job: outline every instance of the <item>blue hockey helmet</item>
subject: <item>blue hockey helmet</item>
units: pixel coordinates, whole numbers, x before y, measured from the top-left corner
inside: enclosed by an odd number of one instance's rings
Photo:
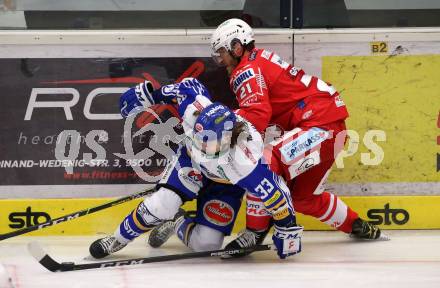
[[[193,141],[195,148],[199,150],[207,156],[214,157],[220,156],[220,155],[229,150],[233,127],[237,120],[235,113],[221,103],[216,102],[211,104],[202,110],[195,123],[194,128],[194,136]]]

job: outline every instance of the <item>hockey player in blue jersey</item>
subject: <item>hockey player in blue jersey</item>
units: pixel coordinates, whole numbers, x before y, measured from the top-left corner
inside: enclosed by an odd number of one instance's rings
[[[92,243],[89,250],[93,257],[101,258],[120,250],[137,237],[165,221],[173,219],[184,202],[197,198],[197,217],[180,217],[175,223],[177,235],[186,245],[196,251],[216,249],[221,247],[224,236],[231,232],[244,192],[251,193],[262,200],[266,210],[273,216],[274,230],[273,241],[277,249],[278,256],[282,258],[299,253],[301,248],[302,227],[297,225],[294,211],[289,192],[282,178],[272,172],[263,160],[263,141],[260,134],[252,125],[220,103],[212,103],[206,88],[196,79],[188,79],[180,83],[163,86],[156,91],[148,81],[129,90],[121,96],[121,113],[125,118],[137,110],[156,104],[176,104],[182,121],[185,137],[176,154],[166,168],[157,186],[157,191],[147,198],[125,218],[113,234]]]

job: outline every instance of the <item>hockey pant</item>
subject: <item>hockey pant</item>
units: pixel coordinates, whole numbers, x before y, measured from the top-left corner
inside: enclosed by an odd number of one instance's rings
[[[336,157],[343,147],[346,139],[345,122],[339,121],[320,127],[300,127],[286,133],[279,139],[270,143],[265,149],[265,157],[274,172],[285,179],[290,190],[295,211],[317,218],[322,222],[336,229],[347,233],[351,232],[353,222],[358,218],[358,214],[345,204],[342,200],[332,193],[325,190],[324,186]],[[246,219],[248,228],[258,231],[267,229],[271,218],[265,213],[263,205],[255,195],[247,194],[247,214]]]
[[[244,194],[244,190],[236,186],[214,182],[203,176],[199,170],[193,167],[190,159],[184,147],[179,149],[176,157],[168,165],[158,186],[158,190],[150,196],[145,198],[122,222],[116,230],[114,235],[120,243],[127,243],[165,221],[173,219],[179,208],[184,202],[197,199],[197,215],[187,227],[181,239],[189,246],[196,250],[202,250],[206,247],[222,246],[223,235],[229,235],[231,231],[241,204],[241,200]],[[201,237],[200,234],[212,235],[209,237]]]
[[[176,224],[175,230],[179,239],[188,247],[195,251],[203,251],[220,249],[223,243],[224,235],[230,235],[233,228],[241,203],[245,190],[233,185],[210,182],[203,190],[197,199],[197,209],[195,217],[186,217]]]

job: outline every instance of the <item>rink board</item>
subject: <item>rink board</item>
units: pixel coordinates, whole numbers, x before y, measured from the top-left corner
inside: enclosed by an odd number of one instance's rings
[[[331,181],[339,183],[352,183],[354,179],[359,179],[363,182],[372,183],[395,183],[408,182],[415,195],[418,190],[410,183],[429,182],[438,182],[440,165],[438,161],[440,125],[440,103],[439,99],[440,83],[437,74],[440,69],[440,55],[399,55],[394,57],[385,56],[328,56],[322,57],[323,78],[342,91],[342,96],[347,105],[350,115],[346,122],[352,136],[360,135],[358,139],[351,137],[347,146],[358,148],[356,154],[336,163],[341,169],[333,169],[330,177]],[[366,133],[382,135],[381,139],[373,137],[369,138]],[[365,159],[374,159],[369,162]]]
[[[440,196],[374,196],[364,197],[350,196],[352,197],[340,197],[364,218],[374,222],[384,229],[440,229],[440,214],[434,212],[440,205]],[[4,233],[30,225],[42,223],[49,218],[53,219],[74,212],[99,205],[114,198],[101,199],[34,199],[0,200],[0,228],[0,233]],[[33,232],[29,235],[89,235],[113,232],[116,227],[129,212],[136,207],[140,200],[136,200],[64,223],[59,224],[39,231]],[[298,214],[298,223],[302,225],[308,230],[332,230],[329,227],[310,217]],[[243,206],[239,213],[237,222],[234,228],[234,232],[241,230],[245,224]],[[194,210],[196,203],[189,203],[184,206],[187,210]]]
[[[114,153],[122,153],[120,139],[122,128],[116,99],[124,88],[149,79],[160,84],[170,83],[188,73],[201,73],[198,78],[209,87],[217,98],[227,104],[233,99],[225,73],[214,68],[208,43],[212,29],[154,29],[150,30],[87,31],[4,31],[0,33],[0,49],[2,53],[0,75],[4,80],[0,89],[5,95],[16,95],[0,107],[4,125],[0,129],[4,140],[0,163],[0,198],[83,198],[116,197],[142,189],[133,184],[136,176],[128,165],[119,166],[119,160]],[[440,195],[440,144],[439,83],[437,73],[440,69],[440,30],[436,28],[396,28],[392,29],[255,29],[258,47],[277,52],[286,61],[304,69],[308,74],[319,76],[336,86],[347,105],[350,115],[347,121],[350,138],[346,147],[347,157],[339,157],[329,179],[333,191],[340,195],[354,196],[377,195]],[[63,168],[49,165],[47,161],[54,161],[54,138],[67,127],[81,132],[83,137],[97,127],[110,133],[105,148],[109,167],[75,167],[75,173],[67,176]],[[29,116],[29,120],[25,120],[32,95],[57,99],[57,89],[66,89],[68,97],[79,95],[79,102],[72,107],[72,120],[67,120],[66,112],[58,107],[33,107]],[[372,53],[372,45],[378,41],[387,44],[387,53]],[[91,150],[84,142],[77,160]],[[14,166],[15,161],[23,161],[26,165]],[[121,83],[113,83],[116,73]]]

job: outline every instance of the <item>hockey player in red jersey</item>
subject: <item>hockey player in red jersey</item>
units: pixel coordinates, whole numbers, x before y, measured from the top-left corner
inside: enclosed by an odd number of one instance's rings
[[[281,59],[277,54],[267,50],[256,48],[251,27],[240,19],[230,19],[220,24],[211,37],[211,45],[214,59],[218,64],[226,66],[230,79],[230,88],[234,93],[239,104],[239,108],[236,113],[251,122],[263,134],[268,126],[274,124],[285,132],[280,138],[273,141],[267,147],[266,159],[270,164],[273,171],[287,180],[295,206],[296,211],[314,217],[327,224],[356,238],[365,239],[387,239],[378,228],[362,219],[336,195],[325,190],[323,185],[327,178],[337,155],[343,148],[346,137],[345,119],[349,116],[343,101],[335,88],[318,78],[307,74],[301,69],[293,66]],[[261,241],[269,226],[270,216],[265,215],[262,204],[258,199],[248,198],[247,230],[238,237],[254,238],[254,243]],[[233,240],[229,245],[240,245],[249,241]]]

